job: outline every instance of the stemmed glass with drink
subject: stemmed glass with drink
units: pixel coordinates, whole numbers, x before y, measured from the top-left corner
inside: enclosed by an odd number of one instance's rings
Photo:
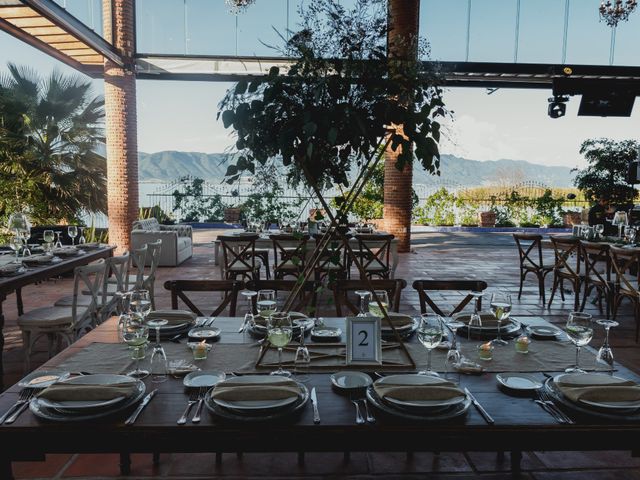
[[[585,370],[580,368],[579,361],[580,348],[588,344],[591,340],[593,336],[593,328],[592,315],[584,312],[570,312],[566,326],[566,331],[570,339],[576,347],[576,361],[575,367],[566,368],[565,372],[570,373],[585,373]]]
[[[501,330],[502,322],[509,317],[512,306],[511,297],[508,293],[502,292],[494,292],[491,296],[490,308],[497,321],[497,338],[490,342],[494,345],[504,346],[509,343],[501,338]]]
[[[437,347],[442,340],[444,332],[443,327],[443,320],[441,316],[437,315],[431,315],[423,314],[421,317],[419,326],[417,332],[418,341],[427,349],[428,353],[427,367],[425,371],[420,371],[419,374],[423,375],[440,376],[432,370],[431,363],[431,353],[433,349]]]
[[[148,290],[135,290],[131,292],[129,305],[132,312],[141,318],[142,322],[150,312],[152,307]]]
[[[616,211],[614,215],[614,217],[612,221],[612,225],[618,226],[618,236],[622,238],[622,231],[623,227],[627,225],[628,221],[626,212],[622,211]]]
[[[135,369],[126,374],[135,378],[143,378],[149,375],[149,370],[140,369],[140,360],[145,358],[146,354],[146,345],[148,340],[149,328],[139,316],[131,315],[126,318],[123,326],[122,337],[125,342],[131,348],[131,358],[135,360]]]
[[[596,224],[594,227],[594,232],[596,233],[598,240],[600,237],[601,239],[604,232],[604,225],[602,224]]]
[[[293,335],[293,328],[291,318],[289,314],[285,312],[274,312],[267,319],[267,336],[269,343],[278,348],[278,369],[272,372],[271,375],[276,375],[288,377],[291,376],[291,372],[287,371],[282,368],[282,351],[283,347],[287,346],[291,340]]]
[[[47,250],[50,252],[53,248],[53,243],[55,239],[54,231],[52,230],[45,230],[43,233],[43,239],[46,245]]]
[[[76,226],[70,225],[69,227],[68,225],[67,233],[70,238],[71,238],[73,247],[75,244],[75,238],[77,237],[78,233],[78,227]]]
[[[388,311],[389,304],[388,293],[383,290],[378,290],[370,293],[371,297],[369,304],[369,312],[372,316],[383,318]],[[380,305],[376,299],[376,296],[379,301]],[[381,304],[382,310],[380,307]]]
[[[258,314],[266,320],[273,314],[277,311],[277,307],[276,294],[275,290],[268,289],[258,290],[257,302],[257,306]]]

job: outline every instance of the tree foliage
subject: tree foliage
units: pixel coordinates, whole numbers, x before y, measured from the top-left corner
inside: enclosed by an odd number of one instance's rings
[[[257,166],[266,164],[269,159],[279,158],[285,166],[296,165],[288,171],[288,179],[293,185],[303,181],[305,169],[311,180],[322,188],[337,184],[349,186],[353,166],[361,167],[366,159],[371,158],[387,136],[393,149],[403,147],[396,164],[399,169],[417,159],[424,168],[433,173],[438,173],[440,126],[436,119],[446,114],[436,74],[419,68],[421,64],[401,59],[387,59],[387,21],[386,0],[356,0],[350,9],[332,0],[312,0],[300,8],[301,28],[286,41],[281,53],[294,60],[287,73],[273,66],[267,76],[250,82],[243,80],[230,89],[220,104],[218,115],[226,128],[232,128],[237,138],[235,146],[239,154],[237,163],[227,169],[227,180],[232,183],[244,172],[254,173]],[[412,39],[418,49],[418,39]]]
[[[587,199],[595,200],[602,196],[606,197],[614,204],[622,207],[632,205],[638,192],[635,187],[625,181],[630,161],[637,160],[639,144],[636,140],[627,140],[617,141],[606,138],[584,140],[579,151],[587,159],[588,166],[583,169],[576,169],[577,173],[573,184],[582,191]]]
[[[106,160],[95,152],[98,143],[104,140],[102,128],[104,114],[102,98],[91,95],[90,83],[75,76],[67,76],[55,71],[46,78],[27,68],[9,64],[7,74],[0,76],[0,215],[4,216],[13,211],[26,211],[34,223],[56,223],[62,220],[75,221],[82,211],[106,212]]]
[[[183,177],[179,179],[183,184],[182,190],[175,189],[172,195],[175,199],[173,212],[179,211],[181,215],[181,221],[188,222],[198,222],[203,221],[207,222],[220,221],[224,219],[224,206],[221,195],[217,194],[213,195],[204,195],[204,188],[205,181],[199,178]]]

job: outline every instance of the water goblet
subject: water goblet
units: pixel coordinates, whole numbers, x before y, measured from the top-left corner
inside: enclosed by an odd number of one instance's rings
[[[277,311],[277,307],[276,294],[275,290],[268,289],[258,290],[257,299],[257,306],[258,314],[266,320],[273,314]]]
[[[566,326],[566,331],[570,339],[576,347],[576,358],[575,367],[566,368],[565,372],[570,373],[585,373],[585,370],[580,368],[579,361],[580,348],[586,345],[591,341],[593,334],[592,315],[584,312],[570,312]]]
[[[494,292],[491,296],[491,300],[490,305],[491,311],[497,320],[497,326],[498,330],[496,339],[492,340],[491,344],[496,345],[503,346],[509,343],[501,338],[501,323],[509,317],[512,306],[511,297],[508,293],[502,292]]]
[[[622,230],[624,226],[628,224],[628,221],[626,212],[622,211],[616,211],[614,215],[614,217],[612,221],[612,225],[618,226],[618,237],[622,238]]]
[[[291,372],[287,371],[282,368],[282,348],[289,344],[292,338],[292,322],[289,314],[285,312],[274,312],[267,318],[267,338],[270,344],[274,345],[278,350],[278,369],[272,372],[271,375],[276,375],[288,377],[291,376]]]
[[[47,247],[47,251],[51,252],[55,236],[53,230],[45,230],[43,233],[43,240],[45,243]]]
[[[54,248],[62,248],[62,243],[60,237],[60,236],[62,233],[62,231],[55,231],[56,238],[56,242],[55,243]]]
[[[156,336],[156,342],[153,348],[151,358],[151,364],[150,368],[152,376],[150,380],[154,383],[161,383],[167,380],[167,359],[166,354],[160,342],[160,328],[168,323],[168,320],[164,319],[155,319],[147,322],[148,327],[155,328]]]
[[[134,290],[130,295],[130,300],[129,304],[132,312],[140,317],[144,320],[151,311],[152,307],[148,290]]]
[[[478,328],[482,326],[482,322],[481,317],[479,311],[479,303],[484,293],[480,291],[471,291],[470,295],[474,297],[474,311],[469,320],[468,325],[468,339],[471,340],[471,331],[473,327]]]
[[[383,290],[377,290],[373,292],[370,292],[371,298],[369,305],[369,313],[374,316],[382,318],[387,313],[389,305],[388,293]],[[382,308],[379,308],[381,304]],[[376,296],[377,298],[378,301],[376,301]]]
[[[624,234],[625,238],[629,244],[630,244],[634,243],[636,232],[635,228],[631,226],[625,226],[624,230]]]
[[[13,262],[14,263],[21,263],[20,259],[19,261],[19,256],[20,250],[22,246],[22,239],[18,236],[14,236],[12,235],[9,240],[9,246],[15,253],[15,258]]]
[[[594,226],[594,230],[598,238],[601,238],[604,232],[604,225],[602,224],[598,224]]]
[[[419,326],[417,332],[418,341],[426,348],[428,353],[427,366],[426,370],[418,372],[423,375],[440,376],[431,369],[431,355],[432,351],[441,341],[444,333],[443,328],[443,320],[441,316],[437,315],[431,315],[423,314],[421,317]]]
[[[140,360],[145,358],[146,354],[146,345],[148,340],[149,328],[141,319],[135,316],[129,316],[124,325],[123,332],[123,339],[129,346],[131,350],[131,358],[136,361],[134,369],[126,374],[135,378],[143,378],[149,375],[149,370],[140,369]]]
[[[359,317],[363,317],[367,316],[366,307],[366,303],[369,298],[370,292],[365,290],[358,290],[354,293],[360,297],[360,310],[358,314],[356,315]]]
[[[70,225],[69,227],[68,225],[67,233],[70,238],[71,238],[72,242],[72,246],[76,245],[75,244],[75,238],[76,238],[78,234],[78,230],[77,226]]]
[[[28,241],[31,237],[31,229],[28,225],[24,230],[20,232],[23,243],[22,255],[23,257],[30,256],[31,252],[29,248],[28,247]]]
[[[604,364],[608,366],[612,373],[614,369],[614,358],[612,350],[609,343],[609,332],[611,327],[616,327],[620,324],[614,320],[604,319],[600,319],[595,322],[604,327],[605,331],[605,337],[603,345],[600,348],[597,353],[596,362]]]
[[[84,234],[85,227],[78,227],[80,235],[79,238],[79,245],[82,245],[86,243],[86,237],[85,239],[83,232]]]
[[[465,324],[457,317],[448,317],[445,321],[445,325],[448,327],[452,334],[452,338],[450,348],[447,353],[445,364],[448,365],[455,365],[460,363],[463,358],[458,346],[456,336],[457,330]]]

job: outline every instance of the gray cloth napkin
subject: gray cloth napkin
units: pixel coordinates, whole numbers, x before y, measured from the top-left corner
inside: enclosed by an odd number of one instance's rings
[[[561,376],[555,384],[558,389],[565,397],[574,402],[584,401],[582,400],[597,402],[635,402],[640,402],[640,386],[632,381],[600,374],[572,374]]]
[[[136,390],[136,382],[126,382],[106,385],[102,384],[79,384],[62,382],[64,383],[53,384],[42,391],[36,396],[52,401],[92,401],[109,400],[120,397],[128,397],[134,394]]]
[[[192,312],[184,310],[156,310],[149,313],[146,318],[147,320],[160,319],[164,319],[168,320],[168,326],[184,323],[192,323],[196,321],[197,315]]]
[[[237,381],[233,383],[223,382],[217,384],[210,395],[214,399],[233,401],[270,400],[279,400],[298,396],[301,392],[299,387],[294,381],[287,379],[274,379],[273,381],[263,382],[252,382],[250,379],[245,382],[241,381]]]
[[[464,394],[454,383],[440,379],[432,384],[424,385],[420,385],[401,383],[392,383],[386,382],[382,383],[376,382],[373,388],[380,398],[390,398],[407,401],[414,400],[446,400],[457,397],[464,396]]]

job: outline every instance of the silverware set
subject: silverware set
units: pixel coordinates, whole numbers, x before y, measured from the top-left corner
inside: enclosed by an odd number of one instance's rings
[[[189,413],[193,406],[197,405],[195,414],[192,419],[192,423],[198,423],[201,418],[201,413],[204,402],[204,398],[208,389],[207,387],[201,387],[197,389],[193,389],[190,393],[186,408],[176,423],[179,425],[183,425],[187,423]]]
[[[356,424],[373,423],[377,422],[370,410],[367,402],[365,398],[353,398],[353,397],[349,399],[355,407],[356,413]],[[363,417],[362,411],[364,411],[364,415]]]
[[[20,414],[24,412],[28,406],[31,399],[34,395],[37,389],[31,388],[25,388],[20,391],[18,399],[15,404],[10,407],[0,418],[0,424],[10,424],[16,421]]]
[[[537,394],[538,398],[534,398],[533,401],[539,405],[557,421],[564,424],[574,424],[575,422],[558,407],[556,405],[552,400],[548,394],[544,389],[538,389]]]

